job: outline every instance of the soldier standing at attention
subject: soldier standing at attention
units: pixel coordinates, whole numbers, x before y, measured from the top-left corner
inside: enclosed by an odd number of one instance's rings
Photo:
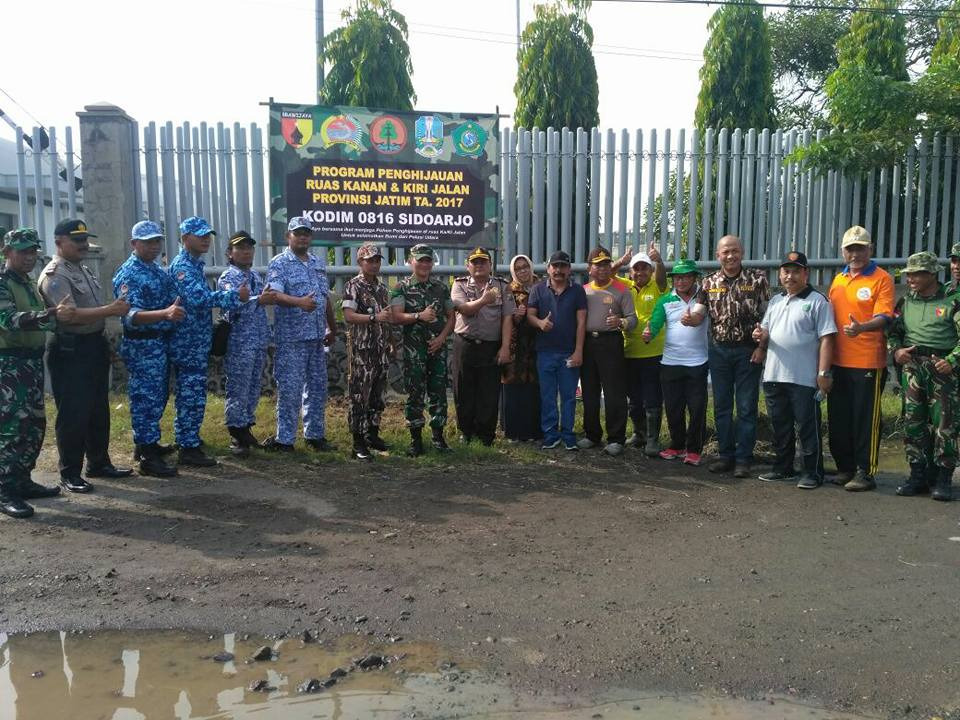
[[[277,386],[276,435],[264,442],[263,448],[275,451],[292,451],[302,410],[303,416],[303,432],[306,444],[316,451],[330,452],[336,449],[325,437],[325,407],[328,383],[325,345],[330,345],[335,338],[336,326],[333,308],[328,299],[329,287],[325,260],[309,251],[313,236],[312,224],[306,217],[294,217],[289,221],[286,236],[289,247],[269,262],[267,282],[270,289],[276,291],[274,376]]]
[[[370,449],[384,451],[388,449],[379,434],[380,419],[385,406],[385,395],[390,357],[390,326],[392,319],[387,288],[379,279],[382,256],[380,248],[372,243],[359,248],[357,255],[360,273],[346,282],[343,291],[342,307],[349,341],[349,398],[348,422],[353,438],[353,458],[368,461],[371,457]]]
[[[126,315],[130,308],[126,299],[121,297],[106,305],[100,303],[101,285],[87,266],[81,264],[89,250],[88,238],[95,237],[81,220],[69,219],[59,223],[54,231],[57,254],[41,272],[39,289],[48,307],[55,307],[65,301],[77,308],[70,324],[61,319],[48,349],[47,360],[57,412],[55,427],[62,487],[72,492],[90,492],[94,487],[80,476],[86,455],[88,477],[122,478],[132,475],[132,469],[114,467],[108,453],[110,432],[109,391],[110,348],[104,335],[105,318]]]
[[[612,276],[612,258],[605,248],[599,246],[590,251],[587,260],[592,272],[592,281],[584,286],[587,302],[586,332],[581,373],[584,436],[578,443],[578,448],[587,449],[600,445],[603,435],[600,419],[600,396],[604,396],[607,442],[604,451],[614,457],[622,453],[626,438],[627,402],[627,368],[624,356],[623,332],[636,328],[637,320],[630,286],[620,279]]]
[[[431,276],[435,256],[432,248],[425,244],[419,244],[410,249],[408,263],[412,270],[412,275],[401,280],[389,293],[394,323],[404,326],[404,373],[408,395],[405,408],[405,416],[411,436],[411,445],[407,454],[412,457],[423,455],[422,430],[424,423],[424,392],[428,395],[433,447],[442,451],[450,450],[443,435],[447,417],[447,386],[448,382],[446,341],[454,325],[454,311],[447,285]]]
[[[275,303],[276,293],[265,288],[265,282],[262,276],[252,269],[256,241],[243,229],[230,236],[226,252],[229,266],[218,279],[217,288],[222,291],[231,291],[246,285],[250,292],[250,298],[233,310],[224,311],[223,316],[231,324],[224,364],[226,378],[225,423],[231,436],[231,446],[239,455],[245,455],[251,447],[259,446],[259,442],[250,430],[256,421],[255,415],[260,396],[262,375],[270,339],[270,328],[264,306]]]
[[[514,299],[505,280],[492,276],[492,256],[486,248],[478,247],[471,252],[466,263],[469,275],[455,278],[450,297],[457,313],[454,330],[452,372],[457,422],[464,443],[468,443],[476,436],[485,447],[494,443],[498,416],[501,366],[510,362],[510,342],[513,326]]]
[[[910,496],[929,493],[931,477],[934,485],[931,495],[934,500],[948,501],[952,499],[952,476],[957,460],[957,366],[960,362],[960,299],[939,283],[938,274],[941,269],[933,252],[920,252],[910,256],[904,271],[910,291],[897,303],[888,339],[888,347],[893,354],[894,362],[902,368],[901,384],[904,398],[903,412],[905,452],[910,466],[910,478],[896,489],[897,495]]]
[[[202,452],[199,433],[205,410],[209,355],[212,338],[212,324],[211,311],[215,306],[230,311],[249,300],[250,288],[242,283],[236,290],[212,291],[208,286],[204,273],[203,255],[208,251],[212,237],[216,234],[203,217],[191,216],[181,222],[179,229],[182,247],[180,252],[170,265],[169,271],[176,283],[186,314],[184,321],[174,328],[170,341],[170,350],[176,376],[176,418],[174,424],[180,464],[198,467],[214,467],[218,461]]]
[[[162,456],[173,450],[170,446],[160,445],[160,420],[167,404],[169,367],[169,336],[174,326],[183,321],[185,315],[174,279],[155,262],[162,251],[164,235],[157,223],[147,220],[134,224],[131,233],[132,254],[118,269],[113,278],[114,297],[125,297],[131,308],[122,319],[123,335],[120,352],[128,370],[128,393],[135,450],[134,458],[139,461],[139,474],[160,477],[169,477],[177,474],[176,469],[165,462]]]
[[[30,477],[42,445],[45,428],[43,355],[46,331],[55,330],[58,320],[69,323],[73,318],[77,309],[63,301],[53,308],[45,308],[44,303],[29,275],[36,264],[40,242],[35,229],[20,228],[6,233],[3,239],[4,270],[0,274],[0,391],[4,399],[0,406],[0,512],[15,518],[25,518],[33,515],[33,508],[24,500],[56,496],[60,488],[48,488],[33,482]]]
[[[876,487],[874,478],[878,465],[880,438],[880,403],[887,376],[887,355],[884,331],[893,314],[894,300],[894,285],[891,276],[871,260],[872,248],[871,237],[864,227],[853,226],[844,233],[841,244],[841,252],[846,265],[834,279],[828,292],[837,327],[841,330],[836,336],[833,361],[833,388],[828,398],[829,445],[838,470],[833,482],[843,485],[846,491],[869,491]]]

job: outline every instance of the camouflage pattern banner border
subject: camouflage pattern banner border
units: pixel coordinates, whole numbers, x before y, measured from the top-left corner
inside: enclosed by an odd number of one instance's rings
[[[271,235],[275,246],[282,246],[288,219],[297,216],[307,216],[313,225],[316,245],[341,246],[357,245],[370,242],[399,248],[424,243],[442,247],[499,246],[499,115],[382,110],[369,108],[273,103],[269,110],[269,170]]]

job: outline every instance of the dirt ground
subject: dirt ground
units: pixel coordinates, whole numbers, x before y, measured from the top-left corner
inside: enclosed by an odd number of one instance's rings
[[[723,476],[629,453],[615,460],[593,452],[530,453],[531,462],[518,462],[504,450],[477,462],[427,467],[394,458],[370,463],[319,463],[299,455],[292,463],[261,456],[241,462],[225,456],[222,467],[169,480],[99,481],[96,494],[36,501],[37,515],[29,521],[0,520],[0,628],[12,633],[46,629],[179,628],[275,634],[313,630],[328,638],[354,633],[435,643],[524,689],[586,694],[613,687],[673,691],[705,690],[751,697],[780,692],[834,707],[890,717],[960,717],[960,647],[956,617],[960,583],[960,504],[894,496],[898,474],[883,474],[879,491],[857,495],[829,485],[814,491]]]

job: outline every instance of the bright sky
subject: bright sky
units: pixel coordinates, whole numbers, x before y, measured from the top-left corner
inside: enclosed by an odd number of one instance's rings
[[[34,118],[58,129],[77,122],[75,113],[85,105],[105,101],[118,105],[139,121],[266,123],[266,109],[257,104],[273,96],[277,101],[309,103],[315,98],[315,18],[313,0],[166,0],[161,4],[132,0],[48,0],[39,6],[24,1],[4,4],[4,26],[21,30],[4,34],[3,71],[0,75],[0,108],[24,128],[34,124]],[[712,7],[697,5],[664,5],[600,1],[590,9],[600,90],[600,124],[612,128],[690,128],[699,87],[698,72]],[[439,111],[512,112],[514,108],[516,0],[394,0],[394,7],[407,17],[418,109]],[[339,26],[341,10],[350,0],[324,0],[325,30]],[[521,24],[533,18],[533,1],[521,0]],[[12,138],[12,130],[0,123],[0,136]]]

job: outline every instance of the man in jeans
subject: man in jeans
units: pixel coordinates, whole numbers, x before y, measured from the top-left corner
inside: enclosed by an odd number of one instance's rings
[[[753,333],[753,339],[768,350],[763,377],[763,387],[774,437],[775,460],[772,470],[758,476],[764,482],[797,480],[794,464],[798,428],[801,451],[802,469],[797,485],[800,489],[815,489],[823,483],[823,465],[820,420],[820,399],[832,389],[832,366],[834,341],[837,329],[828,299],[809,285],[809,272],[806,255],[791,250],[780,264],[779,277],[783,292],[771,299],[761,324]]]
[[[529,323],[539,330],[536,346],[541,399],[541,427],[544,434],[543,449],[554,449],[562,443],[568,451],[576,451],[578,447],[573,429],[576,404],[576,390],[583,353],[586,329],[587,301],[584,287],[570,281],[570,256],[562,250],[551,254],[548,266],[548,279],[537,284],[531,291],[527,305],[527,318]],[[557,396],[559,392],[560,410],[558,419]]]
[[[716,473],[734,471],[734,476],[740,478],[749,477],[756,436],[759,387],[765,353],[752,338],[753,330],[762,319],[769,300],[769,284],[764,272],[742,268],[743,249],[739,237],[727,234],[718,241],[716,255],[722,268],[703,279],[700,300],[708,309],[710,321],[708,352],[719,457],[709,465],[709,471]],[[733,415],[736,401],[736,424]]]

